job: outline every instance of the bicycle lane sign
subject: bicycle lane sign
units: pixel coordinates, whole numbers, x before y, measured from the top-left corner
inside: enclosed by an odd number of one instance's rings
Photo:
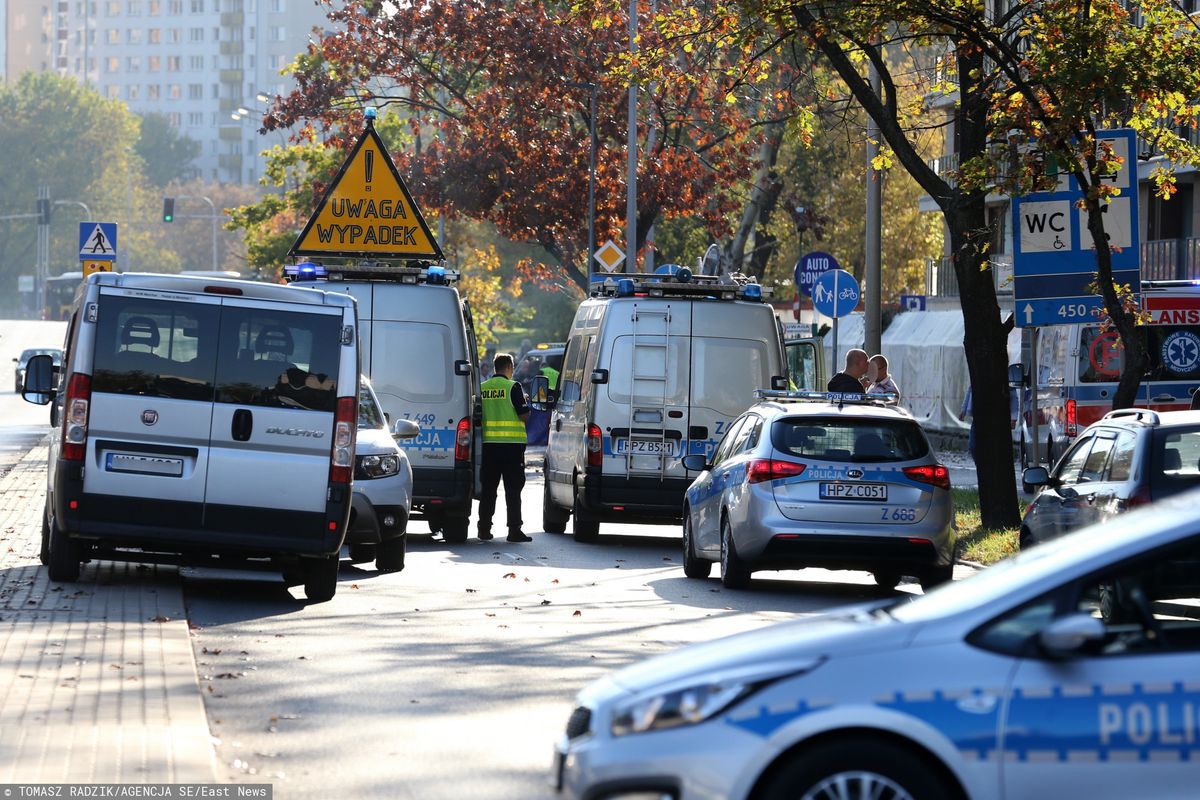
[[[851,314],[858,305],[860,295],[859,284],[852,274],[842,269],[828,270],[818,276],[812,287],[813,307],[819,313],[835,319]]]

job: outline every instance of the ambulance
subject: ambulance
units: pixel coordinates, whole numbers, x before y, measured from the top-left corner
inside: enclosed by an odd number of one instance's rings
[[[1123,363],[1123,351],[1115,331],[1103,332],[1098,324],[1048,326],[1038,330],[1038,437],[1041,455],[1052,465],[1067,449],[1076,435],[1111,410]],[[1161,411],[1183,410],[1189,408],[1191,393],[1200,383],[1200,280],[1142,281],[1141,304],[1148,317],[1146,328],[1147,364],[1137,395],[1136,406]],[[1023,465],[1028,464],[1028,444],[1033,439],[1028,412],[1023,419],[1020,443]]]

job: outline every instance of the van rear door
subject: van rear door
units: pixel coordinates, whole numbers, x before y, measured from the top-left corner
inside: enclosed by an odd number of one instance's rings
[[[826,383],[822,340],[818,338],[785,339],[786,372],[789,380],[789,389],[799,391],[825,391]]]
[[[152,525],[159,520],[174,527],[201,528],[208,463],[221,302],[219,297],[139,291],[101,286],[97,309],[95,344],[92,357],[92,388],[84,492],[91,497],[88,517],[100,522],[127,522],[134,508],[139,522]]]
[[[330,458],[339,381],[352,374],[342,369],[344,308],[237,298],[224,299],[218,345],[215,404],[212,413],[204,527],[211,530],[283,535],[304,539],[322,535],[330,471]],[[341,394],[357,395],[357,389],[341,387]]]

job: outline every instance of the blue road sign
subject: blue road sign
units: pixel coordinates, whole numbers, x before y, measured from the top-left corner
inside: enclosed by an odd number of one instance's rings
[[[927,299],[925,295],[899,295],[900,308],[905,311],[925,311]]]
[[[79,223],[79,258],[89,260],[115,260],[117,256],[117,222],[102,222],[86,221]]]
[[[1083,323],[1095,320],[1094,310],[1103,307],[1102,299],[1087,290],[1087,285],[1095,280],[1096,255],[1087,225],[1086,212],[1076,206],[1082,195],[1074,178],[1063,174],[1055,191],[1036,193],[1013,199],[1014,292],[1017,326],[1034,326]],[[1100,131],[1101,140],[1110,142],[1116,154],[1123,159],[1121,170],[1110,182],[1121,191],[1105,208],[1105,227],[1112,249],[1112,268],[1116,285],[1129,284],[1135,293],[1140,290],[1140,246],[1138,228],[1138,196],[1136,166],[1136,138],[1133,130]]]
[[[814,309],[822,314],[836,319],[848,315],[857,307],[860,295],[860,288],[854,276],[845,270],[836,269],[820,274],[813,285],[813,301]]]
[[[812,296],[812,288],[818,276],[827,271],[839,269],[839,264],[831,254],[815,251],[805,255],[798,260],[794,268],[794,279],[798,292],[807,296]]]

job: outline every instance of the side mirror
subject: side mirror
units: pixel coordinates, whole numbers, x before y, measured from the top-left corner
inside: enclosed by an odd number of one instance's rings
[[[1008,365],[1008,383],[1011,388],[1020,388],[1029,384],[1028,373],[1024,365],[1020,363]]]
[[[1026,468],[1022,474],[1022,481],[1026,484],[1033,486],[1045,486],[1051,484],[1051,479],[1047,468],[1040,466]]]
[[[1078,654],[1085,646],[1103,640],[1106,634],[1106,628],[1102,621],[1086,613],[1076,613],[1053,621],[1039,633],[1039,643],[1046,654],[1056,657],[1065,658]]]
[[[784,376],[772,376],[771,381],[771,390],[787,391],[788,387],[788,379]]]
[[[591,374],[590,380],[592,384],[598,385],[607,384],[609,380],[609,371],[606,369],[595,369]]]
[[[471,363],[466,360],[456,360],[454,363],[454,374],[457,376],[471,376]]]
[[[681,462],[686,469],[690,471],[704,471],[708,469],[709,465],[705,456],[700,454],[689,454],[682,458]]]
[[[420,428],[418,424],[412,420],[406,419],[398,419],[394,424],[392,430],[393,439],[411,439],[417,437],[420,433]]]
[[[550,411],[555,407],[557,400],[557,392],[550,387],[548,376],[542,375],[538,375],[533,380],[533,387],[532,392],[531,405],[535,410],[542,411]]]
[[[48,404],[53,399],[54,391],[54,369],[51,355],[39,355],[31,358],[27,363],[22,390],[22,398],[28,402],[40,405]]]

